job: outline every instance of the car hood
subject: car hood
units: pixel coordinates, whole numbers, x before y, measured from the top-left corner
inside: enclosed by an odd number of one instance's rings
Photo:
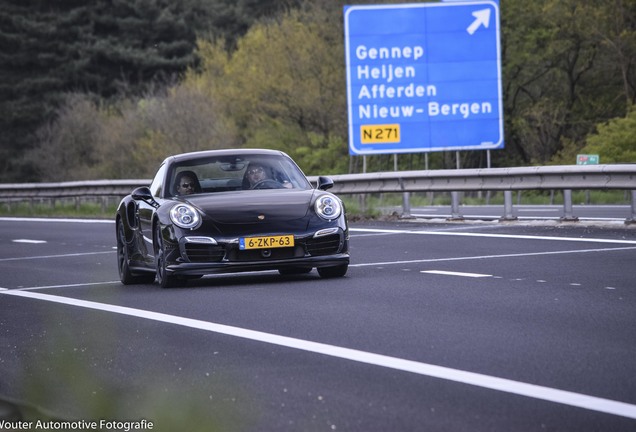
[[[189,197],[185,200],[199,209],[207,217],[217,223],[226,224],[241,224],[258,223],[259,221],[272,222],[290,221],[303,218],[307,215],[315,190],[265,189],[267,190],[250,190],[234,192],[226,192],[196,195]]]

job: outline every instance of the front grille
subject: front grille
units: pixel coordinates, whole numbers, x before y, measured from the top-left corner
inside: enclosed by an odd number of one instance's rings
[[[243,262],[250,261],[279,260],[302,257],[304,254],[302,247],[298,245],[294,247],[263,249],[243,250],[235,249],[228,253],[228,260],[233,261]]]
[[[339,234],[335,234],[329,235],[323,237],[313,238],[307,241],[307,250],[310,255],[315,256],[328,255],[333,254],[338,252],[340,247],[341,239]]]
[[[217,245],[193,243],[185,243],[185,251],[187,258],[190,262],[218,262],[222,260],[225,254],[225,251],[223,247]]]

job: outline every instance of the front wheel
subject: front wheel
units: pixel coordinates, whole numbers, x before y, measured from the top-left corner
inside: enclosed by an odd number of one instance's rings
[[[341,277],[345,276],[348,270],[348,264],[343,264],[338,266],[317,268],[319,275],[323,278],[332,278]]]
[[[156,271],[156,277],[157,281],[162,288],[171,288],[175,286],[177,281],[175,277],[170,275],[167,270],[165,245],[162,236],[160,224],[157,224],[155,229],[154,244]]]
[[[122,222],[118,222],[117,231],[117,250],[118,270],[121,282],[125,285],[135,284],[152,283],[156,277],[151,274],[136,275],[132,273],[129,264],[130,263],[129,254],[124,227]]]

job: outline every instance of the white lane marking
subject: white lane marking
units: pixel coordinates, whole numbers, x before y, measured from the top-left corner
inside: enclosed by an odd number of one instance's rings
[[[11,241],[15,243],[34,244],[40,244],[47,243],[47,241],[43,240],[22,239],[21,239],[15,239]]]
[[[93,255],[106,254],[111,254],[116,252],[109,249],[109,251],[96,252],[76,253],[70,254],[50,255],[40,256],[22,257],[0,258],[0,262],[11,261],[29,260],[42,259],[61,258],[72,257]]]
[[[370,263],[350,264],[350,267],[356,267],[395,264],[405,264],[448,261],[457,261],[466,260],[532,256],[558,254],[598,252],[636,249],[636,247],[627,247],[623,248],[615,248],[595,249],[564,251],[554,251],[531,253],[508,254],[479,256],[430,259],[398,261]],[[548,237],[484,234],[449,232],[435,232],[388,230],[364,229],[350,229],[350,231],[371,232],[381,235],[398,234],[421,234],[444,235],[467,236],[481,236],[492,237],[540,239],[570,241],[583,241],[607,243],[636,244],[636,241],[601,239],[591,239]],[[113,253],[116,251],[112,250],[110,251],[81,253],[24,257],[0,258],[0,262],[26,260],[58,258],[75,257],[80,256]]]
[[[626,218],[613,218],[591,217],[578,217],[580,222],[601,222],[620,223],[622,225]],[[462,215],[467,220],[474,220],[495,221],[500,218],[500,216],[486,215],[480,215],[476,214],[474,215]],[[518,221],[555,221],[555,217],[543,216],[518,216]],[[430,214],[412,213],[411,215],[415,217],[428,218],[433,218]],[[451,218],[452,214],[438,214],[434,217],[443,218]]]
[[[492,275],[486,274],[469,273],[463,272],[457,272],[437,270],[425,270],[419,272],[422,273],[436,274],[443,275],[456,276],[476,278],[492,277]]]
[[[400,234],[454,236],[476,237],[497,238],[543,240],[574,242],[609,243],[624,244],[636,244],[636,240],[609,239],[587,238],[558,237],[548,236],[516,235],[506,234],[481,233],[461,232],[437,231],[398,230],[390,229],[353,228],[352,228],[349,228],[351,232],[381,233]]]
[[[155,312],[77,299],[24,291],[9,290],[0,292],[0,295],[9,295],[52,302],[125,315],[247,339],[358,362],[466,384],[586,409],[636,419],[636,405],[618,401],[501,378],[398,358],[315,342],[198,320]]]
[[[107,281],[105,282],[82,283],[74,284],[54,285],[46,286],[42,286],[23,288],[16,288],[16,290],[24,291],[39,290],[49,289],[64,288],[86,287],[93,286],[99,286],[117,284],[121,284],[121,281]]]
[[[495,255],[473,256],[460,257],[440,258],[396,261],[363,263],[355,264],[350,264],[349,267],[356,267],[377,266],[401,264],[415,264],[422,263],[443,262],[488,259],[523,257],[549,255],[572,254],[583,253],[606,252],[613,251],[636,250],[636,246],[632,247],[626,247],[606,248],[594,249],[576,250],[554,251],[529,253],[507,254]]]
[[[115,220],[105,219],[78,219],[56,218],[38,218],[16,217],[0,217],[0,221],[23,222],[52,222],[75,223],[105,223],[114,224]]]

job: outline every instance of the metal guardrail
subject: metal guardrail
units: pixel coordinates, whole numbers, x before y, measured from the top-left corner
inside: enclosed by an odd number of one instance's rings
[[[90,181],[81,181],[50,183],[30,183],[0,184],[0,201],[15,201],[39,199],[56,199],[82,197],[100,197],[104,196],[117,197],[124,197],[137,187],[150,185],[151,180],[92,180]]]
[[[380,172],[379,173],[339,175],[331,176],[335,183],[334,192],[346,194],[357,193],[445,191],[484,191],[574,189],[636,189],[636,165],[625,165],[589,165],[475,169]]]
[[[105,211],[110,202],[119,200],[130,193],[134,189],[141,186],[148,186],[152,180],[93,180],[91,181],[81,181],[50,183],[30,183],[0,184],[0,203],[10,206],[16,203],[26,202],[32,204],[39,202],[48,202],[54,205],[59,201],[67,201],[71,200],[75,203],[75,207],[79,209],[82,202],[90,200],[101,202],[102,211]]]
[[[636,223],[636,164],[620,164],[616,165],[585,165],[476,169],[403,171],[357,174],[332,175],[335,184],[331,191],[338,194],[403,193],[403,217],[410,217],[409,193],[414,192],[451,192],[451,219],[462,219],[459,210],[459,192],[472,191],[504,191],[504,214],[501,220],[514,220],[512,213],[512,191],[529,190],[563,190],[564,200],[564,220],[578,220],[572,213],[571,190],[631,190],[631,216],[625,223]],[[139,186],[150,185],[150,180],[109,180],[43,183],[0,184],[0,202],[7,202],[95,197],[123,197]],[[311,176],[309,180],[315,183],[319,177]]]
[[[456,220],[462,219],[459,209],[459,191],[504,191],[504,214],[500,220],[516,220],[513,214],[512,191],[529,190],[563,190],[564,200],[564,215],[560,220],[567,221],[575,221],[579,219],[573,215],[571,190],[631,190],[631,216],[624,222],[636,224],[636,164],[621,164],[619,165],[579,165],[476,169],[410,171],[341,175],[331,176],[335,183],[333,192],[337,194],[396,193],[403,192],[403,208],[402,217],[410,217],[409,192],[436,192],[445,191],[451,193],[451,219]]]

